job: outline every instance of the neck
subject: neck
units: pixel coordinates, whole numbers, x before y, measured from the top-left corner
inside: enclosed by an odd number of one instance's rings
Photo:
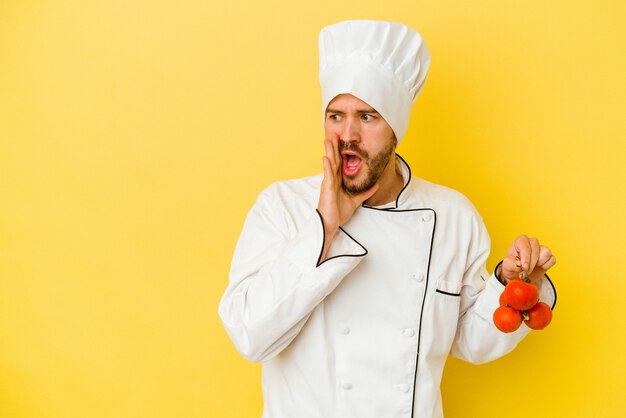
[[[366,205],[371,206],[380,206],[396,200],[404,185],[404,181],[398,159],[395,154],[390,159],[378,182],[379,188],[376,193],[365,202]]]

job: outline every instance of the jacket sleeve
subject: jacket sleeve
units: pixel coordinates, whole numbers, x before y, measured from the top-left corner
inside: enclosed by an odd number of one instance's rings
[[[517,345],[531,330],[523,322],[518,330],[511,333],[503,333],[496,328],[493,322],[493,313],[499,305],[499,298],[505,286],[492,274],[488,274],[485,265],[489,252],[490,242],[485,226],[477,213],[473,223],[472,240],[468,254],[467,265],[463,279],[463,285],[461,289],[461,299],[460,316],[454,343],[451,352],[453,356],[475,364],[485,363],[496,359],[512,351]],[[540,300],[546,302],[553,308],[556,300],[556,292],[549,278],[545,275],[540,284]]]
[[[250,361],[260,362],[268,360],[280,353],[298,334],[315,308],[358,263],[367,251],[342,230],[335,238],[330,250],[331,257],[321,264],[317,265],[324,238],[323,222],[320,214],[312,208],[305,213],[288,209],[270,189],[262,193],[247,217],[233,256],[228,286],[221,300],[218,311],[226,330],[239,352]]]

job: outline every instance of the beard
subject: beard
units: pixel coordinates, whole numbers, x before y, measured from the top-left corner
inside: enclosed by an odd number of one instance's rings
[[[368,190],[376,184],[382,175],[390,160],[394,154],[396,141],[394,136],[393,140],[388,141],[387,147],[374,156],[370,158],[369,153],[362,149],[352,142],[348,143],[342,142],[339,143],[339,153],[343,150],[349,150],[358,154],[363,161],[364,167],[361,169],[366,169],[366,177],[360,181],[355,181],[348,180],[344,177],[342,183],[342,188],[346,193],[355,195]]]

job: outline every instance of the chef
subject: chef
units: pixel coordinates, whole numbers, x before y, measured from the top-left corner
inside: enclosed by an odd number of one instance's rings
[[[325,136],[322,175],[271,184],[260,196],[249,213],[234,254],[229,283],[218,310],[227,332],[241,354],[251,361],[263,363],[264,418],[418,418],[443,416],[439,383],[448,354],[473,363],[484,363],[508,353],[531,331],[525,326],[507,335],[496,329],[491,318],[506,282],[527,274],[540,290],[541,300],[554,307],[556,291],[545,273],[556,261],[550,250],[533,237],[519,236],[492,275],[485,268],[491,242],[482,220],[472,204],[460,193],[414,176],[408,163],[394,152],[406,132],[411,109],[423,86],[431,58],[420,34],[399,23],[372,21],[346,21],[324,28],[319,35],[320,71]]]

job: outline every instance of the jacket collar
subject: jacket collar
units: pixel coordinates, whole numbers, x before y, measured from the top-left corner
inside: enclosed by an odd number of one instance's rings
[[[395,200],[386,204],[378,206],[369,206],[364,203],[361,205],[366,208],[370,208],[387,210],[391,210],[398,209],[402,204],[406,203],[408,193],[405,193],[409,185],[412,176],[410,167],[408,164],[399,154],[395,154],[397,158],[396,162],[400,167],[401,173],[403,177],[404,184],[401,190]]]

